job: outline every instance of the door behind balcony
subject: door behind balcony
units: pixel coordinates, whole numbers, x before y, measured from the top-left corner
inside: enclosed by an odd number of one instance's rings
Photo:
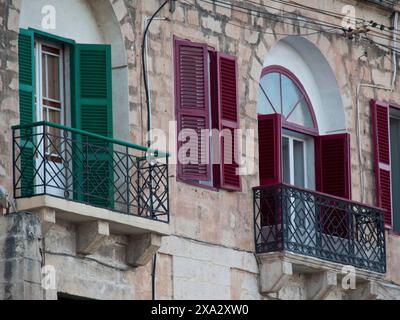
[[[282,164],[283,182],[292,186],[304,189],[314,187],[314,161],[313,138],[309,136],[296,133],[284,130],[282,138]],[[289,242],[302,247],[308,251],[310,247],[314,248],[316,243],[315,220],[315,207],[312,199],[304,199],[301,193],[285,189],[282,195],[282,199],[284,214],[287,218],[289,237]]]
[[[63,58],[64,54],[62,46],[49,42],[35,41],[36,73],[36,117],[37,121],[46,121],[61,125],[65,125],[65,108],[64,85],[65,81],[64,62]],[[36,194],[42,194],[44,193],[62,197],[66,188],[66,175],[63,156],[64,148],[63,140],[59,129],[52,127],[37,127],[37,140],[38,150],[36,154],[36,169],[38,172],[35,183],[37,187]]]

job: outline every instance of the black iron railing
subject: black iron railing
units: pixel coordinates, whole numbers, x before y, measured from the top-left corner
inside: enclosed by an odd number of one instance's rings
[[[283,184],[273,186],[254,188],[255,241],[257,253],[264,253],[286,251],[364,269],[381,273],[386,273],[385,234],[383,212],[379,209],[343,199]]]
[[[127,214],[136,215],[169,223],[168,164],[168,154],[150,150],[144,147],[94,134],[84,131],[46,122],[39,122],[28,125],[13,127],[14,191],[15,198],[25,198],[40,195],[49,195],[113,210]]]

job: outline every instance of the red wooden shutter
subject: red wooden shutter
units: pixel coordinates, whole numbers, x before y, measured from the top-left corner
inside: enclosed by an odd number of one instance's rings
[[[258,122],[259,148],[259,164],[260,186],[268,186],[277,184],[282,182],[281,155],[281,143],[282,139],[281,134],[281,114],[274,114],[270,115],[258,115]],[[276,226],[281,224],[282,213],[281,210],[281,204],[278,199],[276,191],[267,189],[261,190],[260,204],[261,226]]]
[[[351,199],[350,153],[350,136],[347,134],[338,134],[336,135],[321,136],[316,139],[315,157],[316,155],[316,178],[317,190],[323,193],[346,199]],[[319,204],[319,215],[321,231],[327,234],[343,238],[348,238],[349,234],[349,224],[351,218],[348,211],[339,209],[341,204],[334,199],[326,199]]]
[[[178,156],[178,178],[185,180],[190,180],[207,181],[211,179],[211,167],[209,159],[209,153],[206,148],[208,136],[201,134],[201,130],[210,129],[209,110],[208,61],[208,50],[206,45],[180,40],[175,40],[175,75],[176,97],[176,114],[178,134],[185,129],[191,129],[197,132],[198,145],[189,151],[196,150],[197,155],[187,154],[197,159],[195,161],[191,161],[187,164],[180,163]],[[181,147],[187,142],[178,140],[178,154]]]
[[[236,131],[239,127],[238,93],[237,82],[237,65],[235,57],[219,53],[216,53],[216,59],[212,59],[216,66],[217,104],[217,113],[214,113],[214,123],[218,122],[217,126],[213,126],[218,129],[220,133],[220,144],[219,142],[220,153],[219,177],[219,187],[228,190],[237,191],[241,189],[241,180],[238,174],[239,166],[239,161],[238,136]]]
[[[321,136],[316,139],[316,148],[315,152],[316,158],[316,172],[317,190],[324,193],[347,199],[351,199],[351,186],[350,163],[350,138],[349,134],[337,134],[333,135]]]
[[[390,107],[388,104],[380,103],[376,101],[371,102],[372,113],[373,133],[375,168],[376,194],[376,199],[377,205],[385,210],[385,224],[392,227],[392,202],[391,179],[391,166],[390,143],[390,120],[389,115]]]
[[[266,186],[280,183],[282,181],[281,158],[281,114],[273,114],[271,115],[258,115],[259,155],[259,164],[260,186]]]

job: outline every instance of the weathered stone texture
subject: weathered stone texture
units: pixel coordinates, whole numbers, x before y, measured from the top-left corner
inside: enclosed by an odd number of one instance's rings
[[[253,209],[251,188],[258,185],[257,174],[243,177],[243,191],[235,193],[213,191],[195,187],[176,181],[176,166],[170,165],[170,188],[171,220],[174,236],[163,240],[158,259],[157,291],[161,299],[198,298],[261,298],[257,287],[259,270],[254,254]],[[174,99],[174,83],[173,36],[198,42],[206,43],[218,50],[238,57],[239,77],[240,116],[242,129],[254,129],[257,137],[257,113],[256,108],[259,78],[263,63],[269,51],[287,34],[307,33],[306,29],[236,12],[229,7],[225,8],[201,1],[193,5],[177,2],[175,12],[170,12],[167,7],[158,15],[169,19],[154,22],[149,31],[149,77],[151,89],[153,121],[155,127],[167,130],[169,121],[175,120]],[[394,92],[364,88],[360,90],[361,164],[358,157],[359,146],[354,138],[356,130],[356,115],[355,111],[357,86],[361,81],[382,85],[390,84],[392,65],[389,58],[380,48],[368,46],[356,40],[350,41],[340,36],[316,34],[305,37],[323,53],[336,77],[346,114],[346,130],[352,134],[352,192],[354,201],[364,199],[365,203],[374,204],[375,196],[374,168],[369,102],[373,98],[399,104],[398,78]],[[56,266],[58,291],[94,298],[127,299],[151,299],[151,263],[135,269],[126,265],[126,249],[129,239],[113,235],[92,254],[84,257],[77,254],[76,242],[77,232],[76,226],[60,221],[46,233],[46,263]],[[20,1],[0,1],[0,184],[12,191],[11,125],[19,123],[17,37]],[[143,34],[143,21],[157,10],[162,1],[156,0],[110,0],[124,37],[129,75],[130,134],[132,142],[144,145],[146,141],[146,113],[141,64],[141,42]],[[399,242],[395,234],[388,237],[388,266],[387,281],[400,285],[400,277],[397,271],[400,261],[396,250]],[[300,278],[281,290],[278,299],[305,299],[304,279]],[[386,25],[390,24],[388,16],[379,11],[359,6],[359,15]],[[316,6],[339,13],[345,1],[302,1],[309,6]],[[331,17],[323,17],[304,11],[303,15],[325,20],[329,23],[338,23]],[[363,172],[366,184],[361,187],[360,176]],[[366,49],[369,57],[359,59]],[[252,31],[239,26],[251,25]],[[256,173],[259,153],[256,151]]]
[[[44,290],[42,290],[42,283],[41,268],[42,264],[41,247],[41,237],[42,239],[40,224],[39,220],[34,215],[26,213],[16,213],[0,217],[0,299],[5,300],[42,300],[44,297]]]

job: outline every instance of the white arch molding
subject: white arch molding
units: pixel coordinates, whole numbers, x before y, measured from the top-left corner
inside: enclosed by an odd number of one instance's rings
[[[321,135],[346,132],[346,124],[345,111],[336,78],[328,62],[317,47],[307,39],[297,36],[288,36],[277,43],[268,53],[264,61],[264,68],[270,66],[276,65],[284,67],[293,73],[301,82],[310,100],[314,110],[319,129]],[[260,114],[267,114],[266,107],[258,103],[256,111]]]
[[[113,8],[109,0],[21,0],[19,28],[34,28],[55,35],[75,40],[78,43],[103,44],[111,44],[112,48],[112,65],[113,69],[112,73],[113,87],[112,93],[113,97],[113,117],[114,137],[118,139],[129,140],[129,99],[127,59],[123,34]],[[44,16],[42,12],[42,8],[49,5],[55,7],[56,19],[56,28],[51,30],[42,28],[42,20]]]

